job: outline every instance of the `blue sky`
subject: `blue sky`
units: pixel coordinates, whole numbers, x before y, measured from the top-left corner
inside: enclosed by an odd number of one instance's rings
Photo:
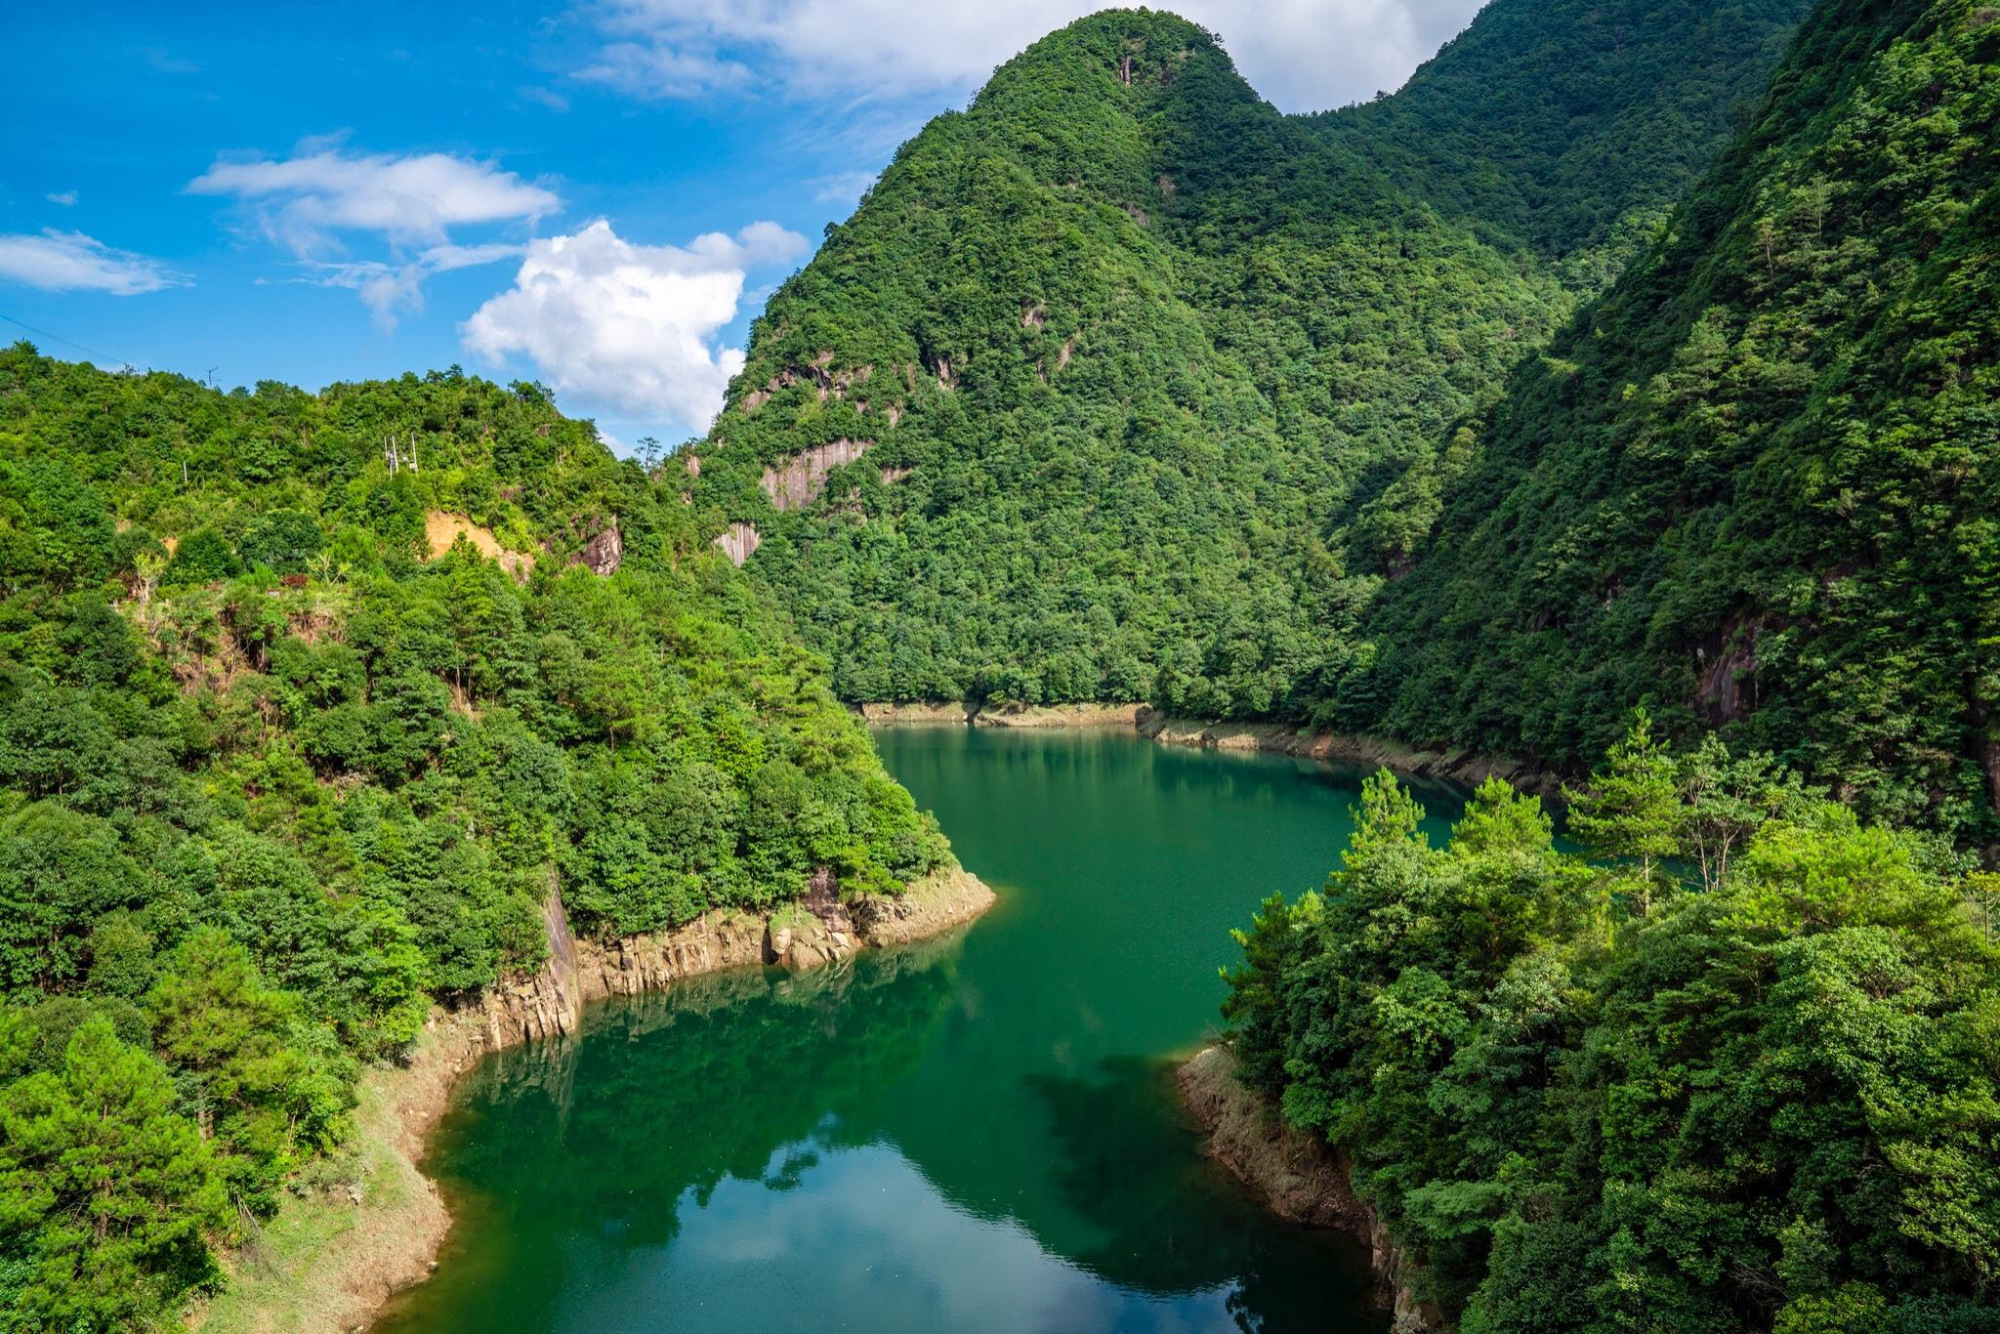
[[[828,221],[841,219],[896,146],[934,113],[963,103],[994,66],[1042,33],[1098,6],[1069,0],[1014,0],[1006,5],[937,0],[555,0],[458,8],[369,2],[336,6],[17,5],[0,48],[0,103],[9,132],[0,184],[0,337],[27,336],[51,356],[173,370],[228,386],[276,378],[309,387],[457,364],[482,374],[551,383],[562,406],[627,444],[649,433],[671,444],[706,427],[762,295],[806,259]],[[1191,0],[1174,8],[1220,32],[1248,78],[1287,111],[1337,106],[1394,86],[1470,18],[1480,0]]]

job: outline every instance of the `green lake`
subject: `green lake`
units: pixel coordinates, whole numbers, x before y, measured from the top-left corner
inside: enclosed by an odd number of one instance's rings
[[[888,767],[940,820],[965,865],[997,888],[999,905],[964,932],[811,975],[746,971],[693,980],[660,994],[593,1007],[578,1038],[536,1044],[491,1056],[460,1082],[427,1161],[457,1219],[436,1277],[393,1302],[378,1331],[957,1331],[1386,1330],[1387,1318],[1368,1304],[1365,1253],[1352,1238],[1284,1225],[1206,1158],[1173,1093],[1172,1064],[1216,1031],[1230,936],[1268,893],[1320,884],[1344,840],[1360,774],[1282,758],[1179,750],[1112,733],[903,728],[876,734]],[[1438,834],[1459,803],[1448,790],[1425,790]]]

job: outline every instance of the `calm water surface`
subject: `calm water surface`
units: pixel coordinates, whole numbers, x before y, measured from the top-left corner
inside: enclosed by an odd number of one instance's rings
[[[963,862],[1000,891],[999,906],[962,934],[801,977],[753,971],[693,980],[662,994],[592,1008],[580,1037],[497,1053],[460,1083],[429,1160],[458,1220],[435,1279],[399,1298],[378,1330],[438,1332],[843,1329],[866,1331],[1383,1331],[1387,1322],[1366,1304],[1366,1257],[1350,1239],[1281,1224],[1205,1158],[1172,1093],[1171,1062],[1215,1030],[1229,937],[1267,893],[1319,884],[1345,838],[1359,776],[1291,760],[1182,751],[1117,734],[933,729],[884,730],[876,737],[889,768],[941,821]],[[1435,818],[1457,813],[1454,796],[1422,792]]]

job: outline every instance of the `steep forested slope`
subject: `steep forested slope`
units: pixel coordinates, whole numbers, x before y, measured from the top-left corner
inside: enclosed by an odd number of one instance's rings
[[[1936,836],[1886,830],[1781,778],[1768,756],[1732,756],[1717,739],[1675,761],[1641,728],[1573,804],[1571,831],[1622,857],[1596,860],[1558,850],[1541,804],[1493,779],[1474,796],[1446,848],[1428,844],[1412,797],[1385,773],[1366,785],[1353,836],[1324,892],[1271,900],[1248,932],[1227,1008],[1243,1077],[1272,1097],[1292,1125],[1329,1140],[1407,1260],[1399,1274],[1468,1334],[1742,1334],[1989,1334],[2000,1327],[2000,1068],[1993,1059],[2000,1006],[1999,878],[1964,870]]]
[[[1974,4],[1830,0],[1810,19],[1758,117],[1675,217],[1669,235],[1541,357],[1524,363],[1488,419],[1450,445],[1448,507],[1414,574],[1389,588],[1368,627],[1372,662],[1326,694],[1334,721],[1577,763],[1600,752],[1634,702],[1649,701],[1678,732],[1719,724],[1773,749],[1885,816],[1986,822],[2000,777],[2000,735],[1995,730],[1996,451],[2000,449],[2000,78],[2000,10]]]
[[[768,304],[727,410],[687,464],[706,521],[755,527],[753,565],[835,662],[836,689],[850,699],[1005,696],[1033,701],[1142,697],[1208,715],[1298,715],[1349,670],[1358,615],[1437,513],[1432,444],[1489,398],[1521,355],[1549,337],[1632,246],[1632,221],[1665,207],[1720,139],[1731,101],[1757,87],[1805,0],[1729,5],[1500,0],[1396,99],[1330,117],[1286,118],[1255,97],[1210,35],[1164,13],[1107,11],[1049,37],[1001,69],[966,112],[942,116],[902,149],[858,211]]]
[[[1424,843],[1410,799],[1384,775],[1366,791],[1359,827],[1324,893],[1271,901],[1248,933],[1228,1008],[1246,1076],[1350,1162],[1356,1187],[1422,1267],[1417,1282],[1466,1331],[1774,1330],[1790,1334],[1980,1334],[2000,1327],[2000,1044],[1999,881],[1914,822],[1992,834],[1995,450],[1999,447],[2000,9],[1958,0],[1826,0],[1803,27],[1759,112],[1627,276],[1397,486],[1442,499],[1442,519],[1369,615],[1353,670],[1325,696],[1322,718],[1578,763],[1609,749],[1608,765],[1572,800],[1570,828],[1601,860],[1559,854],[1545,813],[1496,782],[1481,790],[1445,850]],[[1617,743],[1634,702],[1652,702],[1681,733],[1712,732],[1676,759],[1642,721]],[[1840,802],[1802,786],[1803,769]]]
[[[1763,5],[1661,5],[1642,0],[1543,0],[1537,4],[1494,4],[1395,95],[1315,118],[1316,128],[1385,168],[1397,183],[1505,245],[1527,246],[1552,257],[1577,256],[1615,240],[1614,255],[1641,238],[1633,224],[1656,222],[1700,176],[1741,117],[1763,97],[1770,71],[1781,58],[1803,7]]]
[[[23,344],[0,354],[0,1312],[5,1329],[104,1329],[150,1325],[218,1274],[209,1248],[272,1207],[282,1182],[341,1140],[358,1059],[396,1051],[416,1035],[435,997],[466,996],[544,953],[540,905],[558,882],[581,929],[607,935],[664,928],[714,907],[758,908],[802,893],[821,866],[849,889],[893,890],[950,859],[943,837],[893,781],[777,611],[696,537],[687,507],[525,384],[507,390],[451,372],[305,393],[275,383],[225,395],[172,375],[121,376],[46,360]]]

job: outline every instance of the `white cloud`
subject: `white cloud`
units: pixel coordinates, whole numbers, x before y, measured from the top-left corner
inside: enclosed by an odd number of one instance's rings
[[[172,75],[187,75],[199,73],[202,67],[196,62],[176,55],[164,48],[152,47],[145,49],[142,53],[148,65],[156,72]]]
[[[58,192],[50,192],[45,197],[48,202],[64,207],[74,206],[78,200],[78,193],[74,190]]]
[[[42,234],[0,234],[0,281],[17,283],[51,291],[97,291],[125,297],[187,284],[185,279],[166,270],[158,260],[107,246],[84,233],[47,229]]]
[[[559,113],[567,113],[570,109],[569,99],[553,89],[537,85],[526,85],[518,89],[519,96],[525,100],[532,102]]]
[[[384,332],[393,330],[399,313],[423,309],[422,283],[432,275],[521,254],[521,243],[457,244],[449,236],[453,227],[532,223],[561,208],[556,194],[492,163],[438,153],[400,155],[347,153],[336,139],[305,140],[289,158],[220,159],[186,187],[190,193],[233,198],[243,203],[266,238],[290,251],[312,274],[305,281],[357,291]],[[369,233],[387,245],[386,257],[348,258],[345,237]]]
[[[434,274],[493,263],[523,254],[522,244],[490,243],[471,246],[448,244],[431,247],[408,261],[397,263],[374,261],[320,262],[311,265],[320,276],[309,280],[321,286],[355,289],[374,315],[377,325],[386,333],[394,330],[399,314],[423,309],[422,283]]]
[[[577,233],[530,242],[512,289],[487,301],[460,328],[465,347],[497,364],[515,355],[525,356],[557,391],[577,397],[588,409],[608,408],[633,418],[668,418],[691,429],[703,429],[721,408],[728,380],[744,363],[744,351],[722,345],[718,334],[737,317],[748,269],[792,262],[809,249],[806,239],[771,222],[755,222],[734,235],[704,234],[685,247],[637,245],[618,237],[608,222],[596,221]]]
[[[450,226],[538,219],[559,210],[560,202],[552,192],[489,163],[438,153],[405,155],[348,154],[320,143],[301,145],[300,151],[285,159],[219,160],[186,187],[190,193],[236,198],[255,208],[267,234],[303,257],[332,250],[338,231],[374,232],[397,244],[445,243]]]
[[[586,10],[603,38],[597,53],[577,75],[641,97],[681,97],[772,87],[791,95],[878,99],[922,95],[977,86],[998,65],[1041,36],[1103,6],[1084,0],[806,0],[609,0]],[[1221,33],[1240,69],[1258,90],[1285,110],[1315,110],[1352,102],[1400,85],[1412,70],[1469,21],[1485,0],[1263,0],[1253,7],[1236,0],[1176,0],[1174,11]]]

